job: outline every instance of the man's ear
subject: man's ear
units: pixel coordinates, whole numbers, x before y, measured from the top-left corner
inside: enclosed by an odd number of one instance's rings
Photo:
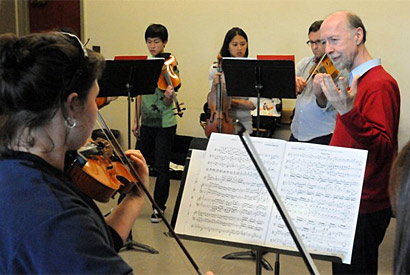
[[[364,34],[363,31],[364,30],[360,27],[358,27],[357,29],[356,27],[355,35],[354,33],[355,37],[356,45],[360,45],[362,43]]]

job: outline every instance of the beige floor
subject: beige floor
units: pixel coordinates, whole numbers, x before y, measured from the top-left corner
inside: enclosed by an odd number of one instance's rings
[[[151,209],[147,200],[143,211],[134,226],[133,235],[134,240],[150,246],[159,251],[159,254],[151,254],[134,250],[120,252],[121,256],[134,268],[135,274],[197,274],[179,247],[173,239],[163,235],[168,231],[163,222],[156,224],[150,222]],[[216,274],[255,274],[256,268],[255,262],[248,260],[225,260],[221,258],[224,255],[233,252],[246,250],[226,246],[193,241],[181,240],[185,245],[199,267],[201,271],[211,270]],[[393,218],[385,238],[380,249],[379,266],[379,274],[391,274],[392,266],[392,253],[394,237],[395,220]],[[280,274],[309,274],[306,268],[303,261],[300,257],[280,255]],[[170,221],[180,183],[179,181],[172,180],[168,208],[165,214],[166,218]],[[331,266],[329,262],[317,260],[314,260],[316,266],[321,274],[331,274]],[[110,203],[99,205],[103,213],[108,212],[112,207],[116,207],[113,199]],[[269,262],[273,266],[275,262],[275,253],[269,253],[264,256]],[[262,274],[274,274],[274,272],[263,270]],[[151,189],[153,186],[156,178],[151,178]]]
[[[173,238],[165,236],[164,232],[169,232],[163,222],[156,224],[151,223],[149,219],[152,213],[150,204],[147,200],[143,211],[133,227],[133,238],[134,240],[152,247],[159,251],[159,254],[153,254],[132,250],[120,252],[120,254],[134,269],[135,274],[196,274],[195,270],[189,262]],[[256,268],[255,262],[250,260],[225,260],[221,257],[229,253],[247,250],[238,248],[221,245],[192,241],[183,240],[182,241],[202,272],[212,270],[216,275],[221,274],[256,274]],[[380,248],[379,255],[379,274],[392,274],[392,261],[394,237],[395,225],[395,219],[392,219],[384,240]],[[309,274],[301,257],[289,256],[280,254],[280,274]],[[170,194],[165,215],[170,222],[180,184],[179,181],[171,180]],[[331,266],[330,262],[318,260],[314,260],[316,266],[321,274],[331,274]],[[283,139],[287,140],[290,135],[289,127],[283,127],[275,130],[275,138]],[[99,204],[103,213],[107,212],[113,207],[115,207],[116,201],[113,200],[106,204]],[[272,266],[274,266],[276,254],[269,253],[264,256]],[[274,274],[273,271],[262,270],[262,274]],[[151,178],[151,184],[150,189],[153,189],[155,178]]]

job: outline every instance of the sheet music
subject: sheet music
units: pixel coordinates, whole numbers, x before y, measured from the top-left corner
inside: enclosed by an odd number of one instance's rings
[[[195,203],[194,195],[198,193],[196,191],[198,175],[206,152],[202,150],[198,150],[192,149],[189,164],[189,168],[187,174],[185,183],[187,183],[184,188],[184,193],[181,199],[180,207],[178,215],[178,221],[175,226],[175,232],[185,232],[185,226],[189,221],[186,220],[190,216],[190,212],[192,208],[192,203]]]
[[[292,143],[281,140],[261,138],[251,138],[292,219],[308,250],[316,254],[335,255],[342,258],[345,263],[350,262],[351,255],[367,153],[366,151],[353,149],[302,143]],[[202,163],[196,172],[198,176],[195,180],[187,178],[188,189],[184,190],[182,205],[190,209],[180,212],[177,223],[177,232],[195,236],[280,248],[296,250],[291,237],[246,151],[237,135],[212,134]]]
[[[350,263],[357,218],[367,155],[367,151],[337,147],[312,144],[294,143],[288,142],[278,187],[278,191],[307,248],[317,254],[338,255],[342,254],[344,263]],[[277,210],[275,208],[270,232],[267,238],[267,244],[277,244],[287,247],[295,247],[288,231]]]

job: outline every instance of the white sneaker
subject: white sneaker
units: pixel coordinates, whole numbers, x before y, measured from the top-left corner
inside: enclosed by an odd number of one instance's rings
[[[153,214],[152,214],[150,219],[152,223],[158,223],[162,221],[162,219],[160,215],[156,209],[154,209]],[[163,213],[165,212],[161,211],[163,215]]]

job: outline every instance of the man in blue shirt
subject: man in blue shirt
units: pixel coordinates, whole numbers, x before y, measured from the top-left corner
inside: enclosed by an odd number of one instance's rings
[[[290,141],[297,141],[315,143],[329,145],[335,127],[336,117],[336,112],[332,105],[328,104],[323,108],[318,105],[316,101],[316,97],[313,91],[313,77],[308,79],[311,72],[318,64],[325,53],[325,47],[320,38],[320,28],[323,20],[312,22],[308,32],[308,39],[307,43],[311,48],[313,56],[304,58],[297,63],[296,68],[296,87],[298,94],[296,102],[295,112],[291,127],[291,133]],[[342,71],[338,76],[344,76],[346,80],[348,75],[346,71]]]

